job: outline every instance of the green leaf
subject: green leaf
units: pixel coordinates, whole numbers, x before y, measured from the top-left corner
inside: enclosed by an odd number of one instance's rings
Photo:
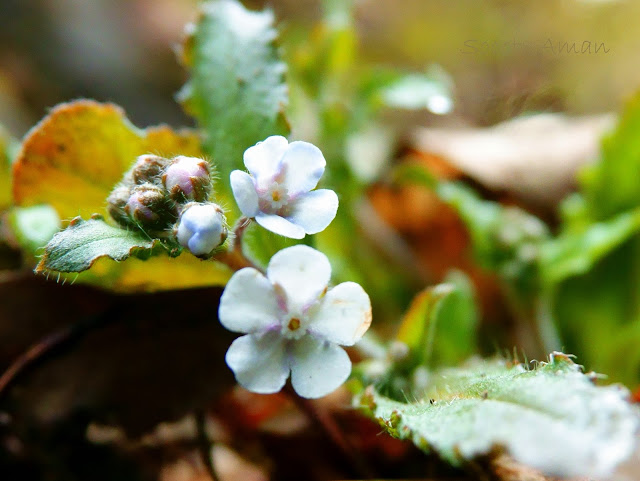
[[[284,109],[288,101],[287,88],[284,81],[285,65],[280,59],[275,44],[277,33],[273,26],[274,17],[272,11],[254,12],[245,9],[239,2],[231,0],[207,1],[201,5],[201,14],[185,44],[183,59],[191,74],[191,78],[181,91],[180,96],[187,110],[197,118],[206,135],[205,146],[225,186],[229,189],[229,174],[234,169],[243,169],[243,153],[249,147],[271,135],[289,133],[284,114]]]
[[[72,220],[68,228],[56,234],[46,246],[44,255],[35,270],[39,273],[48,271],[65,272],[81,272],[90,268],[99,258],[108,257],[116,261],[122,261],[132,256],[144,259],[150,257],[156,250],[164,248],[158,239],[152,240],[143,237],[138,233],[109,225],[99,216],[95,216],[91,219],[86,221],[78,217]]]
[[[46,245],[61,228],[61,221],[56,210],[48,204],[29,207],[16,207],[11,210],[9,217],[9,223],[20,245],[32,255],[35,255],[37,251]]]
[[[476,259],[483,267],[514,277],[513,272],[524,269],[533,259],[536,247],[540,242],[548,237],[548,231],[544,223],[534,216],[521,209],[513,207],[505,207],[496,202],[484,200],[472,189],[461,183],[453,182],[443,182],[436,185],[435,191],[442,200],[456,209],[469,230]]]
[[[453,108],[452,87],[453,82],[447,73],[438,65],[432,65],[424,74],[410,74],[401,76],[381,90],[380,94],[385,105],[396,108],[413,110],[426,109],[433,113],[441,115],[450,113]]]
[[[434,366],[455,366],[477,353],[477,337],[478,315],[473,284],[469,278],[461,271],[453,271],[448,273],[444,281],[453,287],[451,293],[443,299],[436,320],[436,332],[432,357]]]
[[[640,209],[618,215],[608,221],[591,224],[581,232],[567,232],[540,245],[540,266],[542,279],[548,285],[556,284],[569,277],[586,273],[593,268],[596,262],[602,259],[640,230]]]
[[[554,352],[549,363],[540,363],[535,370],[527,370],[521,365],[501,361],[473,361],[458,369],[445,369],[431,374],[428,387],[423,398],[411,403],[398,402],[381,395],[372,385],[356,398],[356,402],[392,436],[413,441],[418,447],[428,452],[433,451],[457,467],[479,456],[490,454],[495,449],[504,449],[519,462],[541,470],[546,474],[554,476],[605,476],[632,453],[635,443],[635,433],[638,426],[638,411],[627,402],[628,392],[620,386],[597,387],[594,383],[594,377],[586,374],[564,354]]]
[[[409,356],[403,367],[412,368],[421,365],[433,366],[456,365],[476,353],[476,336],[477,314],[473,296],[472,284],[465,274],[459,271],[453,271],[448,275],[443,284],[426,288],[416,296],[406,313],[396,339],[409,347]]]
[[[582,189],[593,217],[597,219],[604,219],[615,214],[640,206],[640,184],[638,180],[640,173],[640,92],[629,101],[614,131],[602,140],[600,161],[584,171],[581,179]]]
[[[585,364],[598,371],[607,373],[612,380],[623,382],[629,386],[636,386],[640,380],[640,353],[634,339],[640,341],[640,301],[637,287],[640,281],[640,240],[638,234],[612,251],[583,274],[568,278],[556,286],[552,313],[557,322],[563,342],[567,350],[577,353]]]
[[[266,268],[272,256],[280,250],[301,243],[298,241],[275,234],[265,229],[255,222],[251,222],[243,234],[242,239],[242,247],[244,255],[248,257],[253,263],[263,268]]]

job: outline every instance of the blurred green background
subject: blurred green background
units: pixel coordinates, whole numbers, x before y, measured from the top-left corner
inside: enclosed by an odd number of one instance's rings
[[[438,63],[454,77],[457,101],[456,115],[475,125],[489,125],[526,111],[560,111],[581,114],[619,109],[621,100],[629,96],[640,83],[640,32],[637,28],[640,4],[633,1],[561,0],[525,1],[470,1],[381,0],[356,2],[356,22],[362,59],[412,70],[421,70],[431,63]],[[135,124],[143,126],[163,121],[177,126],[191,122],[171,98],[186,78],[172,51],[182,37],[183,24],[195,18],[196,0],[1,0],[0,5],[0,122],[18,137],[43,116],[47,108],[71,98],[86,97],[122,104]],[[321,15],[320,1],[274,0],[270,2],[245,2],[250,7],[272,6],[285,31],[282,44],[286,52],[304,37],[295,33],[308,30]],[[609,53],[561,53],[541,48],[549,42],[574,44],[579,50],[585,41],[604,44]],[[430,119],[419,118],[415,121],[425,123]]]

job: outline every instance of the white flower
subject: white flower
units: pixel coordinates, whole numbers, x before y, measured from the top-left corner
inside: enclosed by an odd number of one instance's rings
[[[218,205],[211,203],[207,203],[199,204],[195,203],[193,204],[188,204],[183,211],[179,220],[176,235],[179,243],[184,247],[189,249],[191,253],[197,256],[209,255],[216,248],[223,243],[227,236],[226,218]]]
[[[273,256],[268,266],[266,277],[254,268],[245,268],[235,273],[228,283],[220,300],[219,319],[223,326],[232,331],[248,334],[233,341],[226,355],[226,361],[243,387],[256,393],[275,393],[283,387],[290,373],[293,387],[300,396],[308,398],[322,397],[339,387],[348,377],[351,371],[351,362],[346,352],[337,345],[351,346],[360,339],[371,323],[371,307],[369,298],[360,285],[347,281],[327,290],[331,269],[328,259],[324,254],[307,246],[298,245],[282,250]]]
[[[307,234],[315,234],[325,229],[335,217],[338,206],[338,197],[332,190],[322,189],[313,191],[324,172],[326,162],[320,150],[310,143],[299,141],[290,143],[283,136],[272,136],[246,150],[244,154],[244,163],[250,174],[237,170],[231,173],[230,180],[234,196],[241,211],[246,217],[253,218],[264,228],[286,237],[301,239]]]

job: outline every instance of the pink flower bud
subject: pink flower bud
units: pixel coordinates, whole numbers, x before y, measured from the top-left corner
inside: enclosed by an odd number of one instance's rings
[[[174,158],[171,164],[166,170],[162,178],[165,187],[172,199],[179,202],[183,202],[187,200],[202,202],[207,200],[211,191],[211,182],[209,168],[209,164],[204,160],[192,157],[179,156]]]

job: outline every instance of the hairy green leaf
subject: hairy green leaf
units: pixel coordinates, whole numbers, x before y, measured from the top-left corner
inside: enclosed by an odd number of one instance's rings
[[[592,376],[587,375],[564,354],[554,352],[549,363],[541,363],[536,369],[528,370],[519,364],[511,365],[503,361],[473,361],[460,368],[442,370],[431,374],[424,398],[408,403],[399,402],[380,395],[372,385],[356,398],[356,402],[392,436],[410,440],[427,452],[433,451],[454,465],[461,465],[479,456],[487,455],[497,448],[503,448],[518,461],[554,476],[603,476],[609,474],[616,465],[628,457],[634,448],[635,434],[639,424],[637,410],[627,402],[628,392],[620,386],[597,387]]]
[[[243,169],[243,152],[249,147],[271,135],[286,134],[288,130],[284,116],[284,109],[288,101],[287,88],[284,81],[285,65],[280,59],[275,44],[277,33],[273,26],[274,17],[270,10],[259,12],[248,11],[236,0],[221,0],[202,3],[200,16],[185,43],[183,59],[191,74],[191,78],[180,93],[180,97],[188,111],[196,117],[206,134],[205,146],[222,178],[222,183],[228,187],[229,173],[234,169]]]
[[[81,272],[90,268],[96,260],[102,257],[108,257],[116,261],[121,261],[133,256],[143,259],[150,257],[156,250],[165,248],[158,240],[151,240],[142,236],[142,234],[109,225],[99,216],[95,216],[91,219],[86,221],[78,217],[72,220],[68,228],[56,234],[46,246],[44,255],[36,268],[36,272],[54,271],[59,272]]]

